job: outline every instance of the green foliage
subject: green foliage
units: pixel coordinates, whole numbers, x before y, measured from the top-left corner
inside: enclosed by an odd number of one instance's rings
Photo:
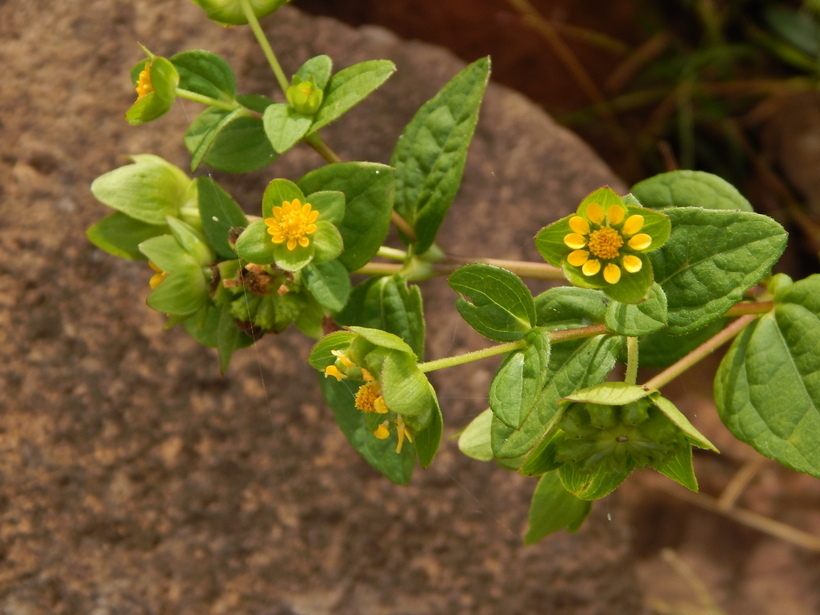
[[[718,176],[700,171],[688,171],[684,170],[659,174],[638,183],[630,191],[644,206],[656,209],[664,209],[670,207],[699,207],[709,209],[720,209],[753,212],[752,207],[746,198],[733,186]]]
[[[529,514],[529,526],[524,539],[525,544],[533,544],[550,534],[565,529],[571,532],[576,531],[581,525],[591,509],[591,503],[577,498],[565,488],[559,478],[557,473],[552,472],[543,475],[539,481],[533,496]]]

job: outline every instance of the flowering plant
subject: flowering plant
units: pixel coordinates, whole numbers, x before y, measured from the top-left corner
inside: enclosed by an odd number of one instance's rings
[[[194,170],[203,164],[235,174],[265,168],[300,142],[314,148],[329,163],[294,180],[275,177],[261,196],[258,216],[248,216],[212,178],[195,178],[156,156],[145,154],[95,180],[91,192],[114,211],[88,230],[89,239],[108,253],[152,266],[147,303],[204,345],[216,348],[224,372],[234,352],[292,324],[317,341],[308,361],[318,371],[321,389],[344,435],[372,466],[396,483],[408,483],[417,460],[425,469],[433,462],[443,434],[443,417],[436,392],[425,374],[498,354],[504,357],[492,381],[486,409],[460,433],[458,445],[465,454],[539,479],[531,510],[528,543],[560,529],[577,530],[595,500],[611,492],[634,471],[649,467],[696,492],[692,448],[717,450],[659,390],[719,346],[737,337],[715,376],[716,411],[732,433],[768,456],[797,470],[820,477],[819,356],[813,349],[820,335],[820,276],[797,281],[770,272],[786,246],[786,232],[774,219],[755,213],[743,195],[718,177],[694,171],[676,171],[649,178],[622,196],[606,186],[590,192],[573,214],[541,228],[534,241],[546,263],[503,262],[483,257],[468,265],[448,255],[437,233],[458,189],[490,69],[486,57],[470,64],[419,110],[401,135],[389,164],[340,161],[319,131],[365,99],[396,70],[389,60],[366,61],[334,73],[329,56],[310,57],[288,80],[257,20],[284,5],[283,0],[194,0],[217,23],[249,24],[268,59],[285,102],[239,93],[228,62],[208,51],[185,51],[166,59],[150,53],[130,71],[137,98],[125,116],[132,125],[150,122],[167,112],[179,96],[206,105],[183,137]],[[455,295],[455,307],[466,322],[494,344],[476,352],[424,361],[426,321],[419,281],[444,272]],[[568,282],[534,296],[519,275]],[[638,364],[665,369],[639,386]],[[403,248],[384,245],[391,222],[399,232]],[[370,276],[354,288],[351,273]]]

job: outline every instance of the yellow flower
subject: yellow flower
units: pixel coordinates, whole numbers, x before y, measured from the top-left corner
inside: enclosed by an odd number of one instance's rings
[[[394,422],[398,437],[398,441],[396,449],[397,454],[401,452],[405,439],[409,442],[413,442],[412,434],[411,433],[404,423],[403,419],[399,416]],[[387,439],[390,434],[390,421],[385,420],[381,423],[373,433],[375,437],[382,440]]]
[[[386,414],[388,409],[381,394],[381,388],[378,382],[372,381],[366,383],[360,387],[356,395],[355,402],[355,407],[364,412],[374,412],[380,414]]]
[[[299,199],[295,199],[291,202],[284,201],[282,207],[273,207],[273,217],[263,220],[268,227],[267,231],[272,237],[272,243],[277,244],[287,242],[287,250],[294,250],[298,245],[304,248],[308,246],[310,242],[308,235],[312,234],[318,229],[315,223],[319,216],[319,212],[313,209],[309,203],[301,204]]]
[[[149,283],[150,290],[154,290],[165,278],[167,274],[156,266],[154,263],[149,261],[149,265],[156,273],[150,278]]]
[[[143,70],[139,74],[138,81],[135,89],[138,96],[138,101],[154,91],[150,73],[150,62],[146,62]]]
[[[570,218],[569,225],[572,232],[565,235],[564,244],[572,250],[566,258],[569,265],[580,267],[583,275],[589,277],[594,276],[603,270],[603,279],[610,284],[618,283],[622,275],[622,268],[630,273],[636,273],[641,270],[644,262],[634,253],[644,251],[652,245],[652,239],[648,234],[640,233],[645,221],[643,215],[635,214],[627,217],[627,209],[621,205],[611,205],[605,210],[600,204],[592,202],[588,204],[585,217],[577,215]]]
[[[325,368],[325,377],[332,376],[338,381],[342,380],[347,377],[334,365],[330,365]]]

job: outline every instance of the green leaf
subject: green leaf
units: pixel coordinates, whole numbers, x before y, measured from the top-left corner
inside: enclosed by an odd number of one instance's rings
[[[235,252],[229,243],[229,236],[231,228],[244,227],[249,223],[244,213],[231,196],[209,177],[200,177],[195,180],[197,185],[198,203],[203,230],[210,244],[217,253],[224,258],[230,259],[236,257]]]
[[[137,249],[139,244],[150,238],[170,233],[170,229],[166,226],[157,226],[136,220],[120,212],[114,212],[98,222],[86,231],[87,238],[96,246],[114,256],[134,260],[146,260],[146,257]]]
[[[201,268],[196,265],[184,265],[172,271],[169,271],[163,280],[148,296],[146,302],[151,308],[164,313],[178,315],[185,315],[194,313],[202,306],[208,296],[209,286]]]
[[[693,466],[692,446],[681,446],[672,458],[660,463],[656,462],[652,466],[655,470],[694,492],[698,492],[698,485]]]
[[[171,57],[170,60],[179,74],[179,88],[212,98],[228,102],[234,100],[236,93],[236,82],[234,72],[228,63],[218,55],[204,50],[193,50],[179,53]]]
[[[336,227],[320,218],[316,223],[317,229],[314,234],[310,236],[311,247],[313,248],[313,263],[323,263],[328,261],[332,261],[342,254],[344,247],[341,235]]]
[[[399,337],[391,333],[377,329],[369,328],[358,326],[350,326],[349,329],[374,345],[412,355],[414,359],[417,358],[408,344]]]
[[[231,315],[230,306],[224,305],[220,310],[220,314],[217,332],[217,349],[220,362],[220,370],[223,375],[226,372],[232,355],[235,350],[249,346],[253,343],[253,339],[247,334],[241,331],[237,326],[236,319]]]
[[[198,230],[192,226],[178,219],[172,217],[168,217],[167,222],[173,236],[179,245],[193,258],[195,262],[201,266],[206,266],[214,263],[216,257],[205,236]]]
[[[608,300],[600,291],[566,286],[560,286],[546,291],[538,295],[535,299],[537,325],[548,330],[567,329],[604,323]]]
[[[559,429],[551,429],[537,445],[526,457],[519,469],[520,473],[525,476],[535,476],[550,472],[560,467],[561,463],[556,461],[556,445],[564,437],[564,433]]]
[[[274,179],[269,183],[264,192],[262,204],[262,217],[265,218],[273,217],[273,208],[282,206],[284,202],[292,202],[297,199],[303,205],[307,202],[303,193],[295,183],[285,179]]]
[[[198,311],[183,321],[183,326],[188,334],[196,341],[204,346],[212,348],[216,348],[218,343],[217,339],[219,322],[221,313],[221,308],[217,307],[210,302],[206,302]]]
[[[659,174],[638,183],[632,189],[632,194],[639,199],[642,205],[654,209],[662,209],[672,207],[697,207],[709,209],[737,210],[751,212],[753,208],[734,186],[716,175],[700,171],[682,170]]]
[[[319,129],[337,119],[351,108],[360,102],[385,82],[396,70],[395,65],[387,60],[372,60],[356,64],[340,71],[331,77],[325,89],[324,101],[315,116],[314,122],[310,128],[310,133],[314,133]]]
[[[753,213],[692,208],[671,208],[666,211],[672,221],[672,234],[667,244],[651,255],[656,282],[660,284],[667,296],[669,333],[676,334],[687,333],[703,326],[722,316],[730,307],[742,299],[743,293],[758,282],[782,253],[786,245],[787,235],[783,228],[769,217]]]
[[[297,185],[307,194],[329,190],[344,192],[346,202],[344,218],[338,227],[344,241],[344,251],[339,259],[349,271],[354,271],[369,262],[382,244],[388,232],[394,197],[394,172],[391,168],[381,164],[360,162],[330,164],[311,172],[300,179]]]
[[[607,309],[605,323],[610,330],[621,335],[632,336],[643,336],[659,330],[666,326],[667,314],[667,299],[662,289],[658,284],[654,284],[646,301],[636,304],[627,304],[615,301],[610,304]]]
[[[324,89],[328,83],[332,72],[332,59],[326,55],[321,55],[310,58],[299,69],[296,74],[303,81],[311,81],[320,89]]]
[[[191,171],[196,170],[203,161],[220,133],[232,122],[248,113],[243,107],[238,107],[232,111],[228,111],[214,107],[210,107],[202,112],[191,124],[184,135],[183,140],[185,146],[191,155]]]
[[[565,529],[572,531],[578,529],[583,521],[591,510],[591,503],[577,498],[565,489],[560,480],[557,472],[549,472],[541,477],[534,493],[529,513],[529,526],[523,542],[527,545],[534,544],[550,534]]]
[[[514,274],[504,269],[488,265],[476,264],[462,267],[454,272],[448,279],[449,286],[462,296],[456,302],[456,307],[463,318],[477,331],[488,338],[497,341],[512,341],[520,339],[535,325],[535,306],[534,301],[526,285]]]
[[[581,472],[569,465],[565,464],[558,469],[557,473],[563,486],[576,497],[582,500],[593,500],[602,498],[614,491],[631,473],[632,467],[621,471],[612,470],[605,464],[593,472]]]
[[[399,352],[388,354],[384,361],[380,380],[385,403],[389,409],[403,416],[411,427],[417,428],[410,420],[419,416],[420,428],[430,420],[430,414],[435,404],[435,396],[425,374],[420,371],[412,354]]]
[[[639,354],[641,367],[668,367],[721,331],[727,323],[727,319],[720,319],[701,328],[684,335],[672,335],[665,329],[639,338]]]
[[[274,245],[271,240],[271,236],[267,231],[267,226],[263,220],[256,220],[249,225],[241,234],[236,241],[236,253],[243,259],[255,264],[262,265],[268,265],[273,263],[275,259],[274,249]]]
[[[440,445],[443,429],[443,419],[441,411],[432,386],[428,384],[430,387],[434,406],[428,426],[414,435],[414,443],[420,464],[424,469],[430,466]]]
[[[425,325],[423,313],[422,298],[418,286],[408,286],[403,276],[396,275],[369,279],[353,289],[349,302],[343,311],[335,316],[336,322],[343,325],[356,325],[383,330],[398,336],[410,346],[417,357],[424,357]]]
[[[307,288],[319,303],[332,311],[339,311],[345,306],[351,291],[350,279],[347,270],[337,261],[330,261],[324,263],[307,265],[302,271],[303,280]]]
[[[312,367],[322,372],[330,365],[334,364],[337,358],[332,352],[334,350],[345,350],[356,337],[355,333],[348,331],[336,331],[325,336],[316,343],[311,351],[308,361]]]
[[[820,355],[817,351],[820,340],[820,276],[813,275],[778,293],[774,310],[747,327],[736,339],[720,365],[715,381],[715,400],[722,421],[738,439],[751,445],[762,454],[798,471],[820,478]]]
[[[133,85],[136,89],[140,73],[150,61],[150,78],[153,91],[135,101],[125,114],[125,119],[132,125],[139,125],[152,121],[165,114],[172,107],[176,97],[176,90],[179,80],[179,75],[173,64],[165,58],[155,56],[151,59],[143,60],[133,67],[131,71],[131,77]]]
[[[215,169],[231,173],[248,173],[259,169],[275,161],[277,156],[266,136],[261,119],[253,117],[239,116],[223,127],[211,144],[202,162]]]
[[[338,382],[333,378],[322,378],[321,387],[324,397],[331,408],[338,424],[347,439],[369,464],[392,481],[403,486],[410,481],[415,463],[415,447],[406,441],[400,453],[395,452],[395,437],[384,440],[377,439],[366,426],[363,412],[354,407],[357,386],[347,381]]]
[[[493,452],[491,442],[491,427],[493,419],[493,414],[492,409],[488,408],[474,418],[460,434],[458,442],[458,446],[462,453],[471,458],[481,461],[489,461],[493,459]]]
[[[245,95],[238,95],[236,98],[238,102],[247,108],[261,114],[263,114],[266,108],[270,105],[275,104],[275,101],[266,96],[257,94],[247,94]]]
[[[641,269],[635,273],[624,273],[618,283],[610,284],[604,281],[602,275],[600,279],[584,276],[577,267],[572,266],[564,260],[563,267],[564,274],[571,283],[582,288],[597,289],[601,290],[609,297],[623,303],[634,304],[644,301],[651,292],[653,277],[653,269],[650,260],[643,253],[636,255],[643,263]]]
[[[550,352],[549,339],[545,330],[534,329],[526,335],[527,347],[509,354],[504,360],[493,378],[489,393],[489,401],[492,411],[499,420],[509,427],[519,428],[531,410],[544,384],[546,378]]]
[[[527,454],[553,425],[560,419],[562,411],[558,404],[559,400],[579,389],[601,383],[613,368],[616,359],[624,344],[624,338],[619,336],[595,336],[587,339],[579,346],[568,353],[556,352],[563,344],[555,344],[552,349],[546,383],[539,396],[534,407],[519,430],[512,429],[497,419],[493,419],[492,443],[495,458],[515,458]]]
[[[138,221],[158,226],[166,226],[166,216],[175,216],[185,201],[185,197],[192,180],[181,170],[158,156],[144,154],[131,157],[134,162],[109,172],[97,178],[91,185],[92,194],[104,204]]]
[[[653,403],[686,435],[689,441],[700,448],[719,452],[717,448],[702,434],[697,430],[672,402],[658,394],[654,394],[651,398]]]
[[[312,242],[306,247],[296,245],[292,250],[287,247],[287,241],[279,244],[273,244],[273,250],[275,262],[278,267],[287,271],[293,272],[301,270],[312,261],[315,251],[315,247]]]
[[[343,193],[338,191],[321,191],[310,194],[305,197],[306,201],[311,204],[312,208],[320,212],[320,219],[331,224],[336,225],[340,223],[344,217],[345,205],[345,198]]]
[[[303,115],[295,111],[290,105],[278,103],[268,106],[265,110],[263,117],[264,131],[274,150],[280,154],[284,153],[290,149],[307,134],[313,121],[311,116]]]
[[[576,391],[560,400],[567,401],[598,404],[612,406],[620,406],[634,402],[647,396],[655,391],[651,389],[646,389],[642,386],[632,385],[622,382],[605,382],[594,386]]]
[[[416,251],[423,254],[433,243],[437,232],[459,188],[469,145],[475,129],[479,109],[489,77],[490,65],[489,58],[482,58],[467,67],[457,75],[430,100],[422,106],[405,129],[392,155],[391,166],[396,168],[397,186],[396,211],[415,228],[417,238]]]
[[[164,235],[151,238],[143,242],[138,246],[141,253],[159,269],[166,272],[174,270],[178,268],[191,265],[199,266],[191,255],[184,250],[173,236],[169,235]]]

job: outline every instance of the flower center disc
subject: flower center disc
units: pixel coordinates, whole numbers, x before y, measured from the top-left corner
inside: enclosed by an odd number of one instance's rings
[[[619,254],[619,248],[623,245],[624,241],[620,233],[614,229],[609,227],[604,227],[592,232],[588,244],[588,250],[595,256],[602,259],[615,259]]]

